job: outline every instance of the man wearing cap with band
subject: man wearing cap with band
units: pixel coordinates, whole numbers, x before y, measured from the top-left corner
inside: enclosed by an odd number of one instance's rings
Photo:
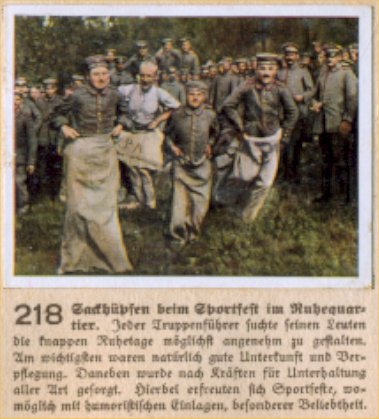
[[[137,50],[136,54],[133,55],[125,64],[124,69],[132,74],[135,81],[137,76],[139,74],[139,70],[141,63],[145,62],[149,62],[156,63],[155,57],[149,54],[147,42],[144,40],[138,40],[135,45]]]
[[[118,157],[128,168],[133,191],[130,202],[126,204],[126,209],[135,209],[142,205],[152,209],[156,209],[156,196],[153,178],[153,174],[162,169],[163,165],[163,154],[162,150],[163,136],[160,125],[169,118],[172,110],[179,107],[180,103],[167,92],[156,86],[157,72],[157,65],[150,62],[145,62],[140,65],[139,76],[139,83],[125,86],[120,86],[119,91],[127,104],[128,114],[127,132],[123,132],[117,145]]]
[[[233,125],[240,139],[240,145],[232,144],[225,156],[218,156],[218,162],[224,172],[219,178],[213,195],[216,203],[234,206],[238,215],[246,222],[252,222],[262,206],[276,175],[278,165],[280,141],[288,142],[298,117],[298,109],[287,87],[275,79],[278,68],[278,58],[277,54],[263,53],[257,55],[257,65],[256,78],[247,81],[239,87],[224,101],[223,110]],[[224,157],[230,157],[233,153],[233,147],[236,151],[229,166],[226,165]],[[239,112],[239,108],[242,104],[244,109],[242,118]],[[283,110],[283,119],[281,122],[281,110]]]
[[[193,79],[198,79],[200,71],[200,66],[199,59],[197,55],[193,50],[189,38],[185,37],[180,39],[181,45],[181,69],[187,69],[191,75]]]
[[[41,113],[36,105],[33,100],[28,97],[29,88],[28,87],[26,78],[22,77],[16,78],[15,87],[15,92],[20,93],[23,99],[22,102],[23,112],[30,116],[31,116],[34,126],[35,132],[38,133],[40,129],[42,122],[42,117]]]
[[[173,67],[177,70],[180,68],[181,60],[181,56],[179,51],[173,48],[173,42],[171,38],[164,38],[162,41],[162,48],[159,49],[155,55],[155,58],[160,72],[169,72],[169,69]]]
[[[117,156],[113,139],[119,135],[123,127],[126,110],[121,97],[115,88],[111,87],[108,67],[104,56],[93,56],[85,59],[88,67],[87,84],[74,91],[61,106],[57,106],[53,124],[56,128],[60,128],[67,141],[64,151],[66,207],[60,266],[58,272],[62,274],[75,272],[92,273],[123,273],[132,269],[123,240],[118,215],[117,199],[119,187],[119,172]]]
[[[126,61],[125,57],[119,56],[118,55],[115,59],[115,68],[110,71],[110,81],[112,86],[116,86],[117,87],[121,85],[123,85],[130,84],[134,82],[134,80],[132,76],[128,71],[124,70],[125,65]]]
[[[165,90],[172,96],[176,99],[183,105],[186,103],[186,97],[185,88],[182,83],[181,84],[178,80],[177,71],[175,67],[170,67],[168,70],[168,77],[167,81],[163,82],[161,86],[161,88]]]
[[[336,44],[330,44],[325,47],[327,70],[322,73],[317,81],[316,88],[315,100],[311,108],[315,113],[315,119],[313,129],[315,135],[319,135],[319,140],[322,156],[322,195],[315,201],[322,202],[328,202],[332,196],[332,181],[334,174],[340,189],[344,189],[346,201],[350,201],[351,176],[350,169],[351,165],[352,139],[351,133],[356,116],[358,97],[358,85],[356,77],[352,71],[344,71],[341,64],[341,51]]]
[[[291,137],[288,147],[282,150],[283,175],[285,180],[289,180],[300,181],[298,170],[300,162],[302,146],[307,136],[307,128],[306,124],[308,115],[308,110],[310,102],[314,94],[314,84],[311,76],[307,69],[299,67],[299,48],[294,42],[288,42],[282,46],[287,67],[278,71],[278,79],[285,84],[291,93],[293,98],[299,109],[299,118],[293,131]]]
[[[173,194],[171,210],[171,219],[169,231],[171,238],[181,244],[195,240],[200,233],[200,229],[209,207],[211,188],[212,167],[210,162],[211,152],[211,147],[215,140],[218,131],[216,114],[210,107],[204,104],[206,99],[207,89],[206,85],[198,80],[187,83],[186,90],[186,105],[173,112],[166,128],[166,141],[174,156],[173,165]]]
[[[36,172],[39,192],[41,192],[45,189],[51,199],[55,199],[58,194],[61,182],[62,166],[61,157],[57,154],[58,139],[59,131],[50,127],[51,119],[56,107],[62,103],[62,97],[57,94],[57,80],[51,77],[43,80],[43,84],[45,91],[45,96],[38,99],[36,103],[42,115],[42,124],[38,134],[38,147],[37,168]]]

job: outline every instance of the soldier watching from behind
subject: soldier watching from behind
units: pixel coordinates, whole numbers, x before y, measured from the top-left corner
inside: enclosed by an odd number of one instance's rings
[[[199,78],[200,70],[200,66],[199,59],[197,55],[193,50],[189,38],[185,37],[180,39],[181,45],[181,62],[180,66],[181,70],[186,69],[192,77],[193,81]]]
[[[55,111],[56,107],[62,103],[62,97],[57,94],[57,80],[53,78],[48,78],[43,81],[45,92],[45,97],[39,99],[36,103],[42,115],[42,123],[41,128],[38,134],[38,152],[36,174],[38,192],[47,192],[51,199],[55,199],[58,194],[60,186],[62,171],[62,161],[61,157],[57,151],[58,147],[58,140],[59,132],[51,127],[51,118]]]
[[[23,111],[22,103],[23,99],[21,93],[14,93],[14,100],[15,124],[15,152],[16,156],[15,173],[16,199],[17,214],[22,215],[29,211],[29,195],[27,185],[27,176],[33,174],[35,169],[37,149],[37,140],[35,134],[34,125],[31,116]]]
[[[23,99],[22,104],[23,112],[30,116],[31,116],[37,136],[42,123],[42,117],[41,113],[36,105],[28,96],[29,90],[26,79],[24,77],[20,77],[16,79],[15,88],[15,93],[20,93]]]
[[[178,81],[177,71],[175,67],[170,67],[168,71],[168,80],[162,83],[161,88],[165,90],[183,105],[186,103],[186,97],[185,88],[183,84]]]
[[[130,84],[134,82],[134,80],[130,72],[129,72],[124,69],[126,61],[126,58],[121,56],[117,56],[115,59],[115,67],[114,69],[110,71],[110,79],[111,85],[117,87],[121,85],[125,85]]]
[[[291,93],[294,100],[299,110],[299,117],[295,127],[292,132],[288,146],[282,150],[283,175],[285,180],[293,180],[300,183],[299,171],[299,167],[301,159],[301,154],[303,143],[308,138],[307,126],[308,108],[311,100],[314,94],[314,84],[311,76],[307,69],[299,67],[299,48],[294,42],[288,42],[282,47],[287,65],[286,68],[278,71],[278,79],[285,84]]]
[[[162,41],[162,47],[156,52],[155,57],[159,71],[168,73],[169,69],[173,67],[178,70],[181,64],[181,56],[180,51],[173,48],[173,42],[171,38],[164,38]]]
[[[322,73],[317,81],[315,99],[311,108],[315,113],[314,132],[319,138],[322,156],[322,173],[321,196],[315,200],[319,202],[328,202],[333,194],[332,184],[334,175],[340,188],[345,194],[346,201],[350,201],[350,168],[352,144],[351,134],[357,110],[357,80],[352,71],[344,71],[340,62],[341,58],[341,50],[334,44],[329,44],[325,49],[327,64],[327,70]]]
[[[135,44],[136,49],[136,53],[125,63],[124,69],[130,73],[135,81],[139,73],[140,65],[144,62],[149,62],[156,63],[155,57],[151,56],[149,52],[147,42],[144,40],[138,40]]]

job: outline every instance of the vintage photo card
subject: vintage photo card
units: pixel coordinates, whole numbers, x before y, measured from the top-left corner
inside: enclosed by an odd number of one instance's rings
[[[0,205],[1,256],[0,265],[0,418],[377,418],[379,414],[377,161],[378,103],[378,11],[376,1],[343,2],[295,2],[227,4],[214,3],[131,4],[69,3],[1,4],[1,86]]]
[[[5,39],[4,110],[5,140],[3,150],[3,241],[5,286],[14,287],[66,287],[81,286],[120,287],[212,286],[263,287],[364,287],[372,285],[373,249],[372,229],[373,195],[372,11],[369,6],[203,6],[164,6],[92,7],[89,16],[87,6],[34,5],[32,9],[24,6],[6,6],[4,16],[7,35]],[[95,91],[88,72],[102,56],[110,69],[107,89],[120,96],[122,104],[113,110],[94,101],[92,117],[82,116],[68,103],[79,95],[78,103]],[[198,82],[206,89],[199,109],[206,110],[208,123],[198,122],[207,133],[208,146],[184,137],[186,116],[175,116],[179,105],[188,110],[186,88]],[[31,157],[15,149],[13,85],[27,96],[23,101],[37,129]],[[143,60],[157,65],[153,88],[156,105],[142,106],[140,90],[145,88],[138,67]],[[88,140],[73,141],[101,133],[110,153],[106,161],[93,160],[96,150],[89,151]],[[261,82],[258,68],[275,67],[272,83]],[[262,100],[260,88],[275,85],[275,93]],[[231,96],[244,83],[253,95],[243,93]],[[335,67],[328,67],[329,55],[337,55]],[[338,84],[329,77],[338,66]],[[25,166],[29,157],[33,164]]]

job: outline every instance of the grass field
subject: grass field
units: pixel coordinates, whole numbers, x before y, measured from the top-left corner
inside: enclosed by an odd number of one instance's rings
[[[263,208],[254,222],[248,226],[223,209],[211,210],[206,218],[200,240],[179,250],[171,249],[163,235],[169,219],[170,192],[168,175],[162,175],[158,180],[158,210],[138,210],[120,214],[124,236],[130,258],[135,268],[134,275],[222,275],[275,276],[357,276],[357,208],[355,203],[345,204],[341,197],[327,204],[316,204],[311,202],[319,192],[319,182],[317,160],[317,148],[311,144],[308,151],[301,185],[275,184]],[[63,204],[44,199],[34,205],[30,213],[16,220],[16,275],[55,275],[59,259],[59,251],[64,212]]]

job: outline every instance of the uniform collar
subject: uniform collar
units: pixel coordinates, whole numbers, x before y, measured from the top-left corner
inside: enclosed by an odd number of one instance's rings
[[[330,72],[334,72],[341,69],[342,68],[341,63],[338,63],[331,69],[330,70],[328,66],[328,71]]]
[[[264,90],[268,91],[272,90],[273,86],[274,86],[275,82],[273,82],[269,84],[265,85],[259,81],[257,79],[257,83],[256,81],[255,86],[256,90],[260,91]]]
[[[109,90],[109,86],[105,87],[104,89],[100,91],[96,89],[92,86],[90,84],[86,84],[85,87],[90,94],[95,95],[105,95],[107,94]]]
[[[189,116],[194,115],[198,116],[198,115],[202,114],[204,107],[202,104],[199,108],[193,109],[188,106],[185,107],[185,113]]]

